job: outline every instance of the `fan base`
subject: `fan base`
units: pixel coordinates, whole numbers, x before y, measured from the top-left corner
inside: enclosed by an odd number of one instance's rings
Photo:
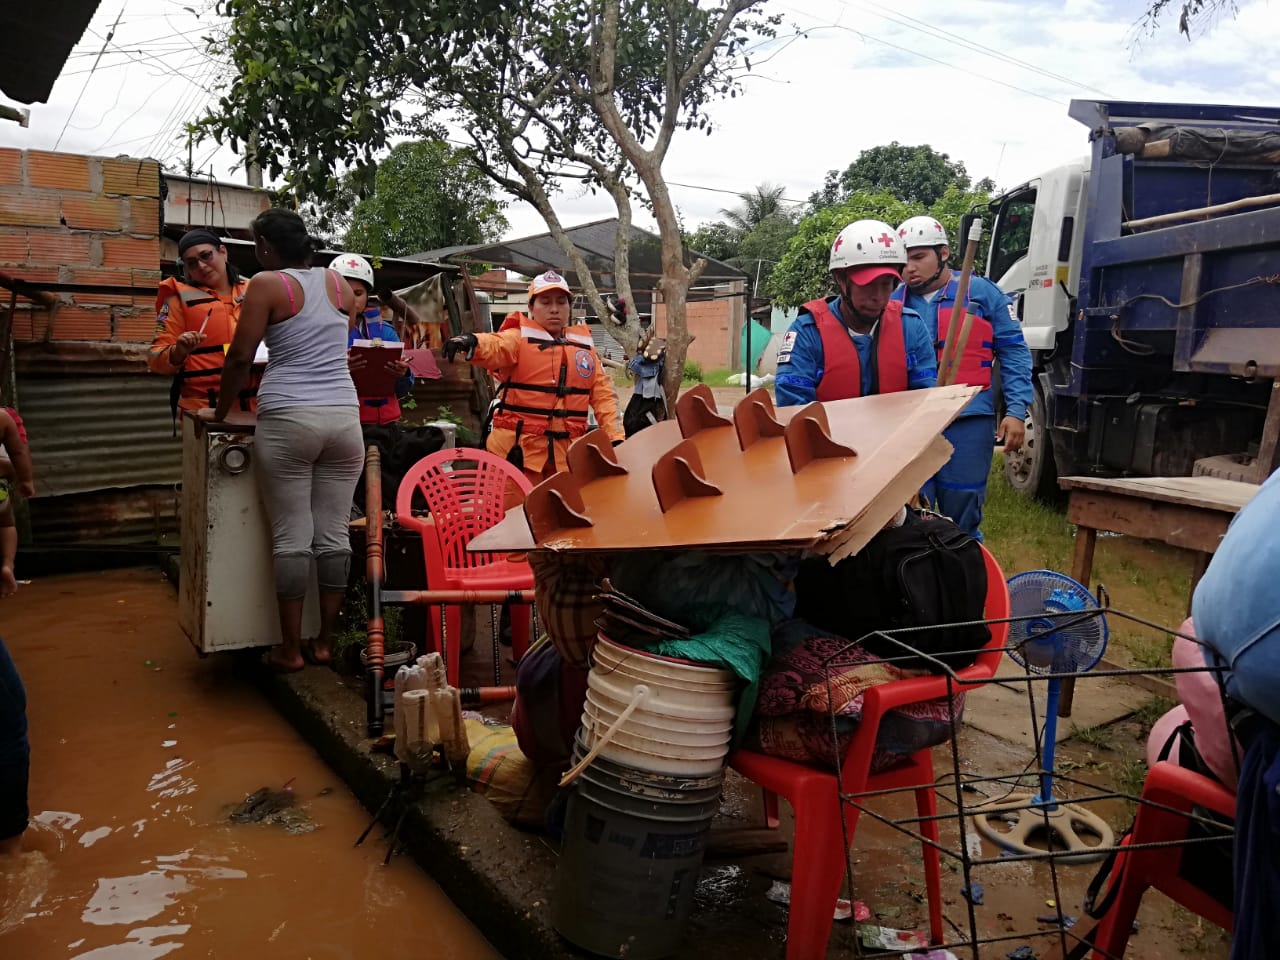
[[[1058,803],[1053,809],[1042,807],[1028,808],[1029,804],[1038,802],[1038,795],[1027,792],[1011,795],[1007,798],[970,809],[975,827],[980,834],[996,845],[1015,854],[1038,854],[1054,852],[1059,860],[1073,864],[1096,862],[1105,858],[1114,844],[1114,832],[1106,822],[1084,807],[1068,803]]]

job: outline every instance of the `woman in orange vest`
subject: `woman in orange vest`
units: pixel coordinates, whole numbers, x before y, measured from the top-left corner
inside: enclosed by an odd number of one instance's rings
[[[597,354],[587,324],[569,325],[573,295],[566,281],[552,270],[533,279],[528,292],[529,313],[510,316],[500,332],[492,334],[465,334],[446,341],[442,353],[448,361],[461,352],[467,360],[495,373],[501,382],[486,449],[520,467],[534,484],[565,468],[568,444],[588,431],[588,408],[594,411],[599,425],[616,444],[625,438],[619,420],[613,384]]]
[[[233,338],[247,284],[229,260],[226,248],[212,232],[200,227],[186,232],[179,241],[179,258],[184,268],[185,279],[167,278],[161,282],[156,300],[157,322],[155,337],[149,350],[148,365],[153,372],[173,376],[170,402],[175,418],[179,409],[194,411],[217,405],[219,385],[226,348]],[[254,410],[259,370],[238,396],[240,410]]]

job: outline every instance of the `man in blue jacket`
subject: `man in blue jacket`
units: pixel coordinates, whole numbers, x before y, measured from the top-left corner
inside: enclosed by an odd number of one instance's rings
[[[995,439],[1003,440],[1005,451],[1019,450],[1025,438],[1025,415],[1032,402],[1031,355],[1020,326],[1011,309],[1012,300],[987,278],[972,276],[965,310],[974,314],[969,339],[958,361],[958,374],[954,382],[983,388],[944,434],[955,450],[950,459],[923,491],[937,509],[978,540],[983,539],[980,528]],[[893,297],[922,317],[939,352],[948,333],[959,280],[947,264],[950,252],[944,226],[931,216],[917,216],[904,221],[897,230],[908,256],[902,284]],[[995,399],[991,387],[993,361],[998,359],[1005,414],[997,426],[995,419]]]
[[[777,359],[775,398],[779,407],[931,387],[936,384],[936,357],[932,338],[919,315],[890,298],[906,260],[905,250],[895,230],[879,220],[859,220],[842,229],[830,251],[829,268],[839,296],[807,302],[785,335]]]

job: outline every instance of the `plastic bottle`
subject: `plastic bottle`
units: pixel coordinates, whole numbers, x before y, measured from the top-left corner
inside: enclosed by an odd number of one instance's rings
[[[418,663],[425,672],[425,686],[431,702],[431,709],[438,731],[438,741],[441,745],[446,761],[455,773],[463,774],[470,747],[465,725],[462,718],[460,691],[447,683],[444,662],[438,653],[431,653],[419,658]]]
[[[403,665],[394,676],[395,703],[393,715],[395,738],[395,755],[400,762],[415,766],[420,763],[419,750],[410,750],[412,737],[408,728],[408,722],[412,709],[406,699],[406,694],[412,691],[424,691],[427,686],[427,672],[420,663]]]

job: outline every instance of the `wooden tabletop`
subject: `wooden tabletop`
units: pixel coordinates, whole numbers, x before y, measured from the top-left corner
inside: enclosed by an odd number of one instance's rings
[[[1182,505],[1226,513],[1235,514],[1252,498],[1259,488],[1254,484],[1206,476],[1134,478],[1104,478],[1073,476],[1060,479],[1059,484],[1066,490],[1085,490]]]

